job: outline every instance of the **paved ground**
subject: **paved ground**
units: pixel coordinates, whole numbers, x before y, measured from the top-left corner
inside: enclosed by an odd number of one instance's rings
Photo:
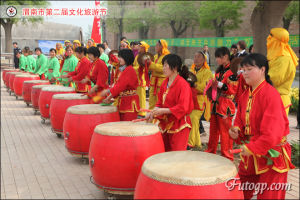
[[[91,176],[88,164],[82,163],[81,159],[73,157],[68,153],[64,146],[64,140],[57,138],[55,134],[51,132],[49,123],[41,124],[40,115],[34,115],[32,108],[27,107],[22,100],[16,100],[14,96],[9,96],[1,79],[1,177],[1,199],[83,199],[99,199],[107,197],[103,192],[90,183],[89,177]],[[292,184],[292,190],[287,192],[286,199],[299,199],[299,169],[289,171],[288,182]],[[288,138],[289,140],[299,140],[299,132],[295,129],[296,123],[295,115],[289,118],[290,122],[291,133]],[[209,131],[209,123],[204,122],[205,130]],[[209,136],[204,136],[201,141],[207,142]]]

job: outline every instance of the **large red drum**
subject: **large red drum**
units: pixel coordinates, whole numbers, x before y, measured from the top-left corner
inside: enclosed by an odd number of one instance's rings
[[[103,123],[120,121],[120,118],[118,110],[116,106],[102,106],[98,104],[85,104],[73,106],[68,108],[64,119],[63,128],[64,135],[65,141],[65,146],[70,153],[75,156],[87,157],[89,152],[90,142],[96,126]]]
[[[240,183],[238,177],[238,173],[234,163],[228,159],[218,155],[197,151],[175,151],[171,152],[166,152],[152,156],[145,161],[138,179],[134,196],[135,199],[243,199],[243,192],[237,189],[240,187],[232,187],[236,184]]]
[[[14,70],[14,71],[11,71],[5,72],[5,75],[3,77],[4,82],[7,88],[9,89],[9,78],[12,73],[13,72],[20,72],[18,70]]]
[[[9,88],[11,91],[12,92],[14,92],[13,83],[14,83],[14,79],[16,75],[25,74],[22,72],[10,72],[7,74],[10,74],[8,82]]]
[[[134,193],[136,182],[144,160],[153,155],[165,151],[162,137],[157,125],[141,122],[121,121],[123,122],[115,122],[107,123],[96,126],[90,144],[89,155],[90,167],[94,184],[98,187],[105,190],[109,193],[125,195],[131,195]]]
[[[66,87],[58,85],[50,85],[52,86],[42,88],[39,98],[39,110],[41,115],[42,121],[43,124],[47,118],[48,119],[50,118],[49,113],[51,103],[52,99],[52,96],[56,94],[73,93],[75,93],[75,89],[71,87]]]
[[[16,94],[16,99],[18,96],[22,96],[23,85],[24,81],[31,80],[38,80],[40,79],[38,75],[21,74],[15,76],[13,85],[15,96]]]
[[[52,128],[52,132],[56,133],[59,138],[63,133],[63,125],[64,119],[67,109],[71,106],[82,104],[87,104],[91,103],[87,95],[85,95],[78,93],[69,93],[65,94],[57,94],[53,95],[50,108],[50,120]]]
[[[3,81],[7,88],[6,79],[5,81],[5,76],[7,72],[16,72],[20,70],[16,69],[13,69],[9,68],[11,69],[3,69],[2,72],[2,77]]]
[[[35,85],[48,85],[50,84],[49,81],[45,80],[30,80],[28,81],[24,81],[23,85],[22,94],[24,102],[25,102],[28,107],[31,102],[31,95],[32,87]]]
[[[32,107],[33,107],[35,114],[36,114],[38,110],[39,112],[39,98],[42,88],[51,86],[56,87],[56,85],[43,84],[39,85],[35,85],[32,87],[31,96]]]

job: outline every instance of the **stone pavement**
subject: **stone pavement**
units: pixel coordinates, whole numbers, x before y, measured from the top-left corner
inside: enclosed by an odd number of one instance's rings
[[[81,159],[71,156],[64,147],[64,140],[56,137],[51,131],[49,123],[41,124],[40,115],[34,115],[33,109],[28,107],[22,100],[16,100],[14,96],[9,96],[1,79],[1,199],[100,199],[107,198],[104,192],[100,190],[90,182],[90,178],[91,174],[88,165],[83,163]],[[292,190],[287,192],[286,199],[299,199],[299,169],[289,171],[288,182],[292,184]],[[290,121],[291,133],[289,139],[299,140],[298,131],[294,128],[296,125],[295,116],[290,116]],[[208,132],[210,123],[204,122],[206,132]],[[203,142],[207,142],[208,136],[201,137]]]

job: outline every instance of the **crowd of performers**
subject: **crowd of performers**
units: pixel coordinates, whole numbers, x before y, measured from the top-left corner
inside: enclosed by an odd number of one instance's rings
[[[87,47],[83,47],[79,41],[75,40],[72,47],[70,41],[65,41],[65,49],[59,44],[49,52],[50,58],[46,58],[39,47],[35,48],[36,60],[32,57],[32,52],[27,46],[18,54],[20,69],[40,75],[41,79],[47,79],[53,84],[75,87],[76,91],[88,95],[94,103],[114,104],[118,107],[121,120],[126,121],[143,118],[149,122],[157,122],[162,134],[166,151],[183,150],[193,147],[201,147],[199,127],[202,118],[210,122],[209,140],[206,152],[215,154],[220,140],[221,155],[233,161],[233,154],[229,152],[233,147],[233,143],[241,145],[241,162],[239,166],[239,174],[242,182],[259,183],[287,183],[287,171],[294,168],[291,162],[291,148],[286,138],[289,133],[289,122],[287,117],[291,103],[288,95],[295,76],[298,59],[288,43],[289,39],[289,32],[282,28],[272,28],[267,39],[267,56],[256,53],[251,46],[251,52],[247,55],[245,42],[240,40],[236,46],[232,46],[233,51],[237,46],[238,52],[231,51],[225,47],[216,48],[215,56],[218,66],[213,76],[209,65],[210,61],[209,54],[203,50],[195,52],[193,65],[189,67],[183,65],[182,60],[178,55],[170,53],[167,42],[162,39],[158,41],[155,47],[156,54],[152,57],[148,52],[150,46],[143,41],[130,45],[126,38],[122,39],[119,51],[108,51],[107,43],[96,45],[93,40],[89,40]],[[273,191],[269,190],[259,194],[257,198],[285,198],[285,190]],[[254,191],[244,191],[245,199],[251,199]],[[146,90],[149,86],[149,109],[146,109]]]

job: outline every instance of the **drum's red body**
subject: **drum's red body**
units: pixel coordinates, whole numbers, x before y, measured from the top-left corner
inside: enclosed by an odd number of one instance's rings
[[[7,88],[9,88],[9,81],[10,77],[12,74],[13,73],[6,72],[3,78],[4,80],[4,82]],[[16,71],[10,71],[13,72],[18,72]]]
[[[42,88],[36,88],[32,87],[31,96],[31,100],[32,106],[34,109],[35,110],[39,110],[39,98]]]
[[[16,69],[4,69],[2,72],[2,77],[3,81],[6,86],[7,87],[8,87],[7,83],[5,82],[7,82],[5,78],[7,72],[15,72],[19,70]]]
[[[240,187],[236,186],[233,190],[229,190],[225,185],[227,183],[223,183],[212,185],[203,185],[197,186],[179,185],[157,181],[143,174],[142,170],[136,185],[136,190],[134,195],[134,199],[244,199],[243,192],[237,189]],[[236,179],[235,184],[240,184],[239,178],[237,175]],[[234,184],[233,180],[227,182],[228,186]]]
[[[26,80],[23,84],[22,94],[24,101],[24,102],[29,103],[31,103],[32,87],[35,85],[48,85],[51,83],[44,81],[38,82],[32,83],[34,82],[26,82]]]
[[[46,91],[42,90],[39,97],[39,110],[42,118],[47,119],[49,119],[49,112],[52,99],[52,96],[56,94],[71,93],[75,93],[75,91],[69,92],[71,91]]]
[[[75,154],[84,156],[89,154],[89,150],[90,144],[93,133],[96,126],[103,123],[120,121],[119,111],[109,113],[87,114],[78,114],[67,112],[64,119],[63,128],[64,135],[65,141],[65,145],[68,151],[73,155]]]
[[[52,129],[54,132],[58,134],[62,134],[63,132],[63,124],[65,116],[67,109],[71,106],[83,104],[89,104],[90,102],[91,101],[87,98],[88,99],[61,99],[53,98],[52,96],[52,99],[50,107],[50,114],[51,114],[50,118]],[[80,125],[79,126],[79,127],[83,126],[85,122],[84,122],[76,125]],[[72,125],[75,125],[79,122],[77,122]],[[82,94],[77,94],[80,95]]]
[[[39,76],[31,75],[29,75],[25,77],[21,76],[22,77],[16,76],[14,79],[14,81],[13,86],[15,95],[20,96],[22,96],[23,85],[24,81],[33,80],[38,80],[40,79]]]
[[[9,82],[8,80],[9,87],[12,92],[14,92],[14,87],[13,86],[14,80],[16,75],[19,75],[17,74],[11,74],[9,77]],[[20,73],[21,75],[21,72]]]
[[[135,189],[136,182],[143,163],[147,158],[155,154],[160,153],[165,151],[161,134],[158,130],[154,135],[128,137],[124,136],[114,136],[104,135],[94,132],[90,145],[89,155],[90,167],[93,179],[95,185],[101,189],[103,189],[110,193],[123,194],[133,194]],[[132,122],[128,122],[128,127],[132,127]],[[143,128],[139,131],[143,132]],[[112,131],[114,128],[112,125]],[[98,126],[94,129],[96,130]]]

